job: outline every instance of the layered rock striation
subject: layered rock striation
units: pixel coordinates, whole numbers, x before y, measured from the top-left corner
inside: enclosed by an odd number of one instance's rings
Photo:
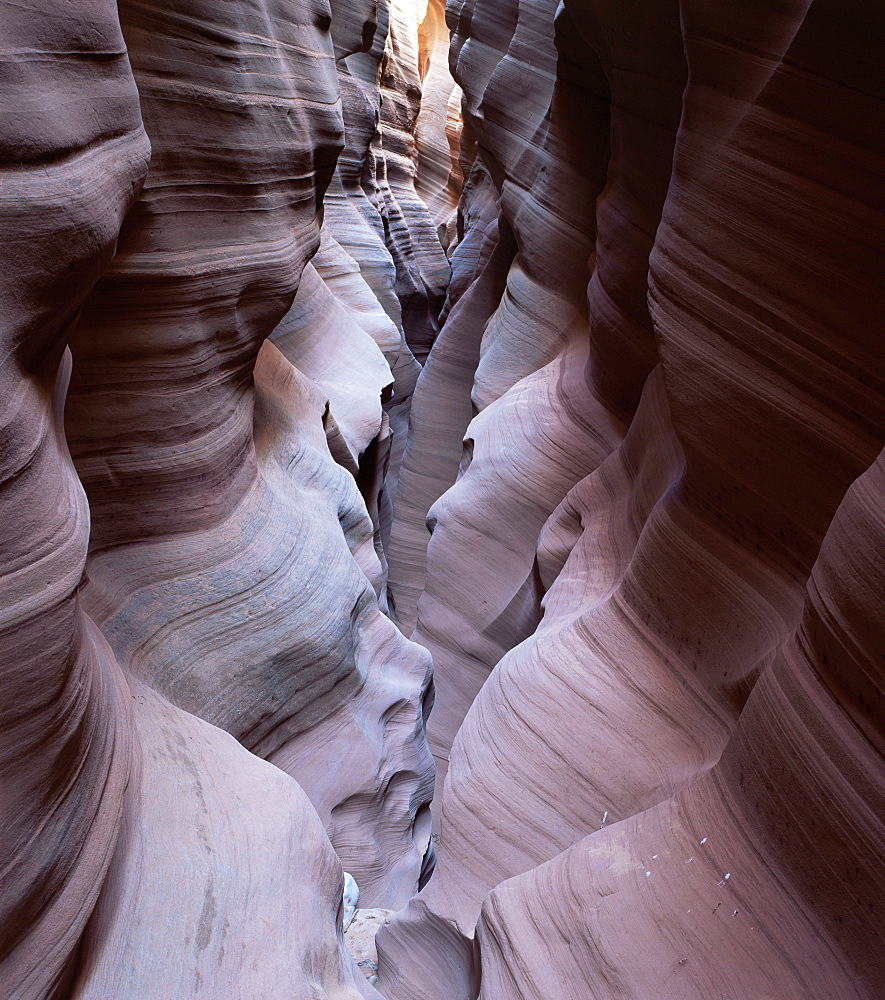
[[[114,4],[97,1],[61,16],[19,4],[2,4],[4,84],[0,98],[0,222],[5,265],[2,274],[2,444],[0,450],[0,498],[2,700],[0,787],[2,794],[2,891],[0,895],[0,978],[7,996],[27,998],[64,995],[73,981],[75,954],[119,839],[126,791],[137,765],[128,689],[109,646],[84,612],[78,596],[89,536],[89,509],[68,452],[63,429],[64,399],[71,368],[67,340],[85,299],[113,255],[118,230],[144,179],[149,149]]]
[[[240,0],[222,4],[87,0],[74,11],[0,2],[0,222],[3,234],[0,481],[0,795],[0,992],[17,1000],[379,997],[389,1000],[745,1000],[758,997],[877,1000],[885,988],[882,924],[885,758],[882,710],[885,387],[880,327],[882,250],[880,12],[865,4],[591,0]]]
[[[482,251],[436,342],[440,350],[478,289],[486,299],[457,365],[441,352],[439,382],[460,392],[466,446],[457,469],[457,425],[445,392],[427,399],[427,426],[450,427],[449,447],[421,453],[422,382],[401,479],[425,477],[403,519],[416,525],[432,493],[424,580],[403,578],[418,599],[415,637],[433,651],[437,703],[428,733],[445,779],[437,808],[439,865],[431,884],[379,933],[380,987],[389,998],[609,997],[876,996],[884,981],[875,916],[882,866],[870,864],[883,825],[881,729],[860,690],[883,649],[874,627],[873,571],[836,552],[854,531],[876,562],[878,530],[868,521],[880,474],[868,472],[885,440],[877,274],[882,246],[876,187],[883,160],[869,142],[882,106],[882,82],[873,69],[879,16],[857,6],[848,19],[831,4],[742,5],[565,3],[555,18],[552,3],[449,3],[453,63],[481,164],[497,195],[497,235],[512,234],[518,251],[509,265]],[[825,672],[855,692],[835,695],[820,674]],[[489,241],[488,208],[477,241]]]
[[[3,844],[0,980],[8,997],[375,997],[343,947],[341,860],[361,882],[364,902],[397,906],[428,872],[432,763],[423,734],[430,657],[384,617],[384,571],[378,539],[387,387],[416,364],[405,344],[383,206],[387,167],[374,107],[380,105],[379,50],[388,46],[387,9],[368,2],[335,5],[267,3],[150,5],[89,3],[82,11],[49,17],[32,4],[4,6],[1,206],[4,237],[3,524]],[[336,229],[362,252],[352,256],[321,223],[323,199],[345,139],[339,83],[353,54],[363,52],[361,104],[350,108],[348,128],[361,152],[359,191],[345,192],[351,224]],[[433,225],[415,196],[398,217],[403,240]]]
[[[94,514],[86,602],[122,664],[177,705],[232,733],[245,747],[294,775],[312,798],[343,861],[373,902],[390,904],[413,892],[428,841],[429,758],[423,747],[422,697],[430,674],[427,653],[405,640],[380,611],[381,570],[373,543],[373,527],[352,475],[333,461],[326,437],[353,468],[382,429],[381,390],[393,380],[386,357],[359,314],[360,270],[330,234],[321,240],[317,211],[343,141],[337,75],[329,34],[315,11],[278,11],[263,29],[268,12],[242,4],[211,16],[200,9],[169,15],[134,4],[120,10],[154,154],[144,193],[126,224],[115,261],[89,301],[73,341],[75,372],[67,407],[68,438]],[[219,44],[238,57],[218,62]],[[354,295],[332,291],[347,282]],[[172,68],[187,63],[189,76]]]

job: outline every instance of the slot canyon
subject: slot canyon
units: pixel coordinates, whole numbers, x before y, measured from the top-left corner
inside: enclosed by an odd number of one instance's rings
[[[883,1000],[885,992],[885,5],[864,0],[45,0],[0,0],[0,1000]]]

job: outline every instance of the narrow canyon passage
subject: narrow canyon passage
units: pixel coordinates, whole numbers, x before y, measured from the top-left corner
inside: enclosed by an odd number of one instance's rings
[[[0,0],[0,316],[0,848],[0,1000],[879,1000],[885,993],[885,356],[882,333],[884,9],[850,0],[198,0],[85,0],[51,10],[34,0]]]

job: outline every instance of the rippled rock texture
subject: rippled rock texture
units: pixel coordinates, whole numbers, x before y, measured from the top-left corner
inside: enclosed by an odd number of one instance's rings
[[[96,901],[118,841],[127,789],[138,765],[129,691],[107,644],[84,612],[77,593],[84,567],[89,531],[89,507],[68,455],[62,424],[71,357],[65,345],[83,302],[112,257],[118,230],[144,179],[149,151],[114,3],[93,2],[65,17],[10,2],[2,4],[4,84],[0,98],[2,156],[0,202],[4,264],[2,275],[2,417],[0,550],[2,554],[0,648],[2,652],[2,868],[0,902],[0,978],[7,996],[26,998],[65,995],[75,974],[73,957]]]
[[[387,355],[403,350],[402,339],[361,278],[359,266],[329,232],[321,239],[316,212],[343,142],[336,64],[319,13],[304,10],[275,44],[260,41],[260,12],[235,4],[216,27],[240,55],[225,73],[215,42],[196,15],[185,23],[136,5],[121,12],[153,152],[144,194],[128,220],[113,267],[95,290],[74,337],[75,374],[67,407],[68,438],[94,514],[88,581],[83,597],[122,663],[177,705],[232,733],[250,750],[292,774],[310,795],[342,860],[373,904],[400,902],[412,891],[427,846],[430,761],[423,744],[422,699],[430,672],[427,652],[405,639],[378,608],[382,572],[373,542],[374,529],[352,473],[382,429],[381,391],[393,381]],[[193,80],[167,68],[188,60]]]
[[[885,992],[885,742],[883,710],[885,495],[882,311],[882,13],[872,3],[806,0],[252,0],[46,4],[0,0],[0,241],[3,351],[0,355],[0,807],[0,992],[18,1000],[357,1000],[409,1000],[878,1000]]]
[[[884,499],[877,457],[885,441],[883,401],[881,151],[873,142],[885,87],[876,62],[883,15],[865,4],[564,0],[450,0],[451,66],[464,95],[465,187],[444,324],[419,380],[396,504],[390,555],[392,604],[401,627],[433,652],[436,700],[428,735],[439,765],[437,871],[430,884],[378,933],[380,988],[390,1000],[649,998],[878,997],[885,988],[882,921],[885,762],[882,726]]]
[[[3,995],[17,998],[376,997],[344,949],[341,924],[342,862],[361,884],[363,905],[401,906],[428,868],[433,763],[423,736],[431,657],[387,618],[380,512],[394,416],[384,412],[394,385],[403,429],[416,371],[396,293],[412,281],[410,305],[429,339],[450,272],[432,220],[415,193],[411,148],[421,92],[400,82],[419,78],[416,13],[394,7],[398,45],[386,5],[371,0],[208,4],[193,0],[162,6],[88,0],[75,11],[47,14],[39,4],[0,4],[3,28],[0,211],[3,226],[2,505],[3,862],[0,913],[0,979]],[[402,103],[389,153],[379,115],[382,87]],[[407,267],[414,244],[425,256]]]

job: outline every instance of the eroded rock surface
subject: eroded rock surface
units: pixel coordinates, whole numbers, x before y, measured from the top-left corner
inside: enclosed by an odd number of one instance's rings
[[[884,993],[885,771],[882,700],[885,605],[885,366],[881,344],[882,287],[882,13],[873,5],[822,0],[562,0],[234,0],[224,3],[85,0],[74,10],[0,1],[0,246],[3,350],[0,354],[0,794],[0,992],[20,1000],[256,999],[417,1000],[748,1000],[877,1000]]]
[[[84,613],[77,594],[85,562],[90,525],[86,499],[71,463],[61,423],[71,360],[66,343],[81,306],[112,256],[119,228],[144,179],[149,149],[114,4],[98,1],[60,15],[32,5],[2,3],[4,83],[0,97],[0,221],[4,262],[0,284],[2,299],[0,515],[0,647],[2,659],[2,728],[0,732],[0,789],[2,800],[0,923],[0,978],[7,996],[26,998],[58,995],[70,990],[78,943],[93,909],[118,840],[126,792],[136,760],[128,690],[108,645]]]
[[[2,507],[3,848],[0,973],[4,997],[338,997],[377,996],[350,959],[342,937],[342,857],[357,876],[366,904],[405,902],[426,868],[432,764],[423,735],[429,656],[382,615],[385,581],[377,535],[378,445],[387,431],[381,400],[405,349],[399,313],[375,294],[358,261],[320,227],[319,208],[344,140],[337,66],[351,54],[387,44],[387,14],[372,1],[335,4],[335,36],[326,4],[113,5],[96,2],[50,16],[35,4],[4,4],[0,204],[4,257]],[[289,310],[306,273],[300,309],[273,346],[265,341]],[[336,310],[337,323],[321,325],[312,296]],[[336,371],[314,341],[325,336],[327,352],[352,365]],[[356,127],[378,134],[372,113]],[[432,225],[414,204],[415,227]]]
[[[402,902],[415,887],[429,836],[426,814],[431,764],[423,744],[422,698],[429,676],[429,657],[383,617],[372,584],[382,587],[371,522],[352,476],[333,461],[325,438],[333,423],[345,456],[354,466],[381,429],[380,392],[392,379],[383,351],[334,291],[336,262],[348,260],[330,235],[321,245],[317,211],[343,139],[336,66],[329,36],[314,10],[233,5],[223,10],[167,13],[133,3],[120,10],[154,154],[144,194],[128,219],[114,264],[89,301],[74,338],[75,372],[67,407],[68,438],[93,511],[92,550],[84,599],[123,664],[179,706],[232,733],[247,748],[291,773],[307,789],[343,861],[371,902]],[[237,59],[218,63],[219,44],[237,53]],[[261,345],[272,332],[279,351]],[[187,76],[170,68],[187,63]]]
[[[829,539],[847,517],[875,551],[877,532],[855,509],[880,487],[870,468],[885,439],[878,285],[882,230],[874,179],[883,169],[868,140],[882,106],[882,78],[871,76],[880,17],[857,4],[848,19],[826,0],[798,5],[564,3],[558,14],[541,0],[449,3],[454,67],[481,163],[497,193],[498,233],[512,232],[517,246],[502,289],[500,259],[481,250],[446,319],[439,340],[438,379],[474,404],[459,471],[453,403],[427,395],[427,426],[449,427],[448,445],[421,452],[422,383],[402,475],[425,484],[399,498],[412,525],[434,492],[424,578],[404,576],[404,596],[419,596],[414,636],[434,653],[437,702],[428,732],[446,781],[438,798],[438,871],[426,889],[379,934],[380,987],[390,998],[610,997],[876,996],[884,983],[874,918],[882,868],[870,873],[871,845],[882,829],[882,734],[874,713],[857,730],[817,681],[808,615],[834,617],[819,581],[837,557]],[[836,676],[877,675],[882,647],[865,611],[826,662]],[[455,368],[443,346],[479,288],[487,301]],[[845,883],[856,923],[849,935],[831,895],[852,864],[872,879]],[[868,568],[846,571],[855,584],[840,600],[869,609]],[[843,776],[841,763],[857,735],[856,760]],[[492,231],[487,214],[475,216],[483,243]]]

